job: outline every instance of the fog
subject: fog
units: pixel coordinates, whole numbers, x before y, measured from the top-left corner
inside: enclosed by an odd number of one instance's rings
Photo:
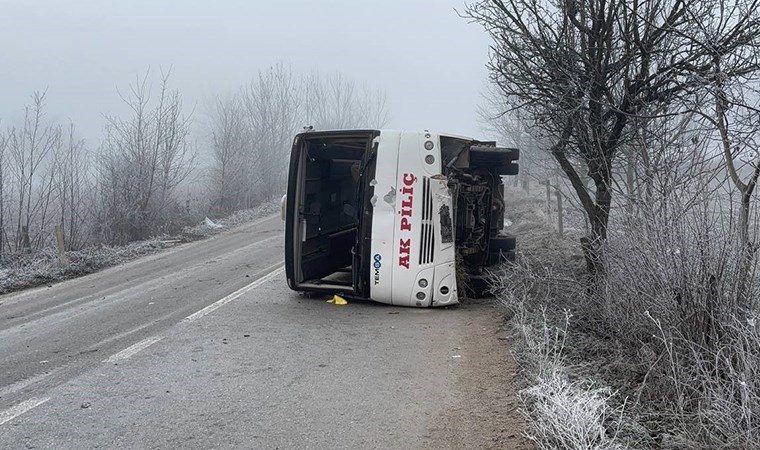
[[[463,0],[411,2],[396,0],[364,2],[331,0],[321,1],[292,0],[285,2],[242,1],[196,1],[171,2],[163,0],[97,1],[0,1],[0,37],[3,47],[0,75],[0,119],[5,126],[19,121],[32,92],[47,90],[47,117],[58,122],[73,121],[90,146],[97,145],[102,135],[105,114],[121,114],[126,110],[117,90],[123,92],[149,70],[156,83],[161,70],[171,69],[171,85],[181,91],[187,110],[194,109],[194,138],[202,137],[205,106],[213,97],[235,91],[263,69],[279,63],[289,65],[296,74],[317,70],[326,74],[339,72],[361,84],[386,92],[391,128],[416,129],[427,128],[478,137],[482,136],[475,111],[486,82],[489,38],[480,27],[458,17],[454,8],[463,9]]]

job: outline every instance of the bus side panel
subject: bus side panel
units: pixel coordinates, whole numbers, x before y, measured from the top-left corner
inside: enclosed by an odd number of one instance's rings
[[[391,131],[383,131],[376,139],[378,143],[374,190],[371,247],[372,260],[370,266],[370,298],[379,302],[392,304],[393,300],[392,296],[394,256],[394,231],[396,215],[397,186],[396,181],[397,177],[399,150],[399,132]]]

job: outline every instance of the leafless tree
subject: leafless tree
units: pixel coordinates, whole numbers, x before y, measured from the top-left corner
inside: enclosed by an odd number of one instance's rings
[[[280,64],[259,73],[243,91],[242,98],[248,122],[251,161],[254,185],[260,200],[270,199],[283,192],[288,155],[294,132],[299,126],[299,102],[298,81],[289,67]]]
[[[358,86],[355,81],[347,78],[340,73],[325,76],[316,71],[302,78],[302,123],[311,125],[318,129],[380,128],[386,125],[389,119],[386,94],[379,90],[373,90],[365,86]]]
[[[211,193],[212,208],[214,213],[226,214],[249,206],[249,181],[252,177],[249,151],[250,147],[249,136],[245,112],[239,97],[234,96],[223,100],[218,98],[214,104],[214,110],[211,115],[212,154],[213,162],[211,177],[212,188]]]
[[[537,182],[544,182],[557,172],[559,168],[551,156],[540,150],[547,145],[539,139],[538,133],[534,133],[528,124],[530,119],[522,118],[519,111],[511,110],[506,98],[496,85],[490,83],[483,97],[483,104],[478,107],[478,115],[482,126],[486,132],[497,137],[500,144],[515,147],[520,150],[520,171],[514,182],[521,180],[524,186],[531,179]]]
[[[16,186],[15,192],[17,205],[15,213],[15,229],[14,250],[30,250],[33,244],[37,245],[41,244],[41,234],[45,227],[45,220],[51,197],[51,169],[48,164],[48,157],[55,147],[59,145],[61,137],[61,126],[45,123],[45,92],[35,92],[32,97],[32,105],[26,108],[23,124],[20,128],[14,127],[9,130],[6,139],[7,148],[11,170]],[[37,218],[38,233],[33,237],[31,228]]]
[[[315,71],[307,76],[296,76],[289,66],[279,64],[261,72],[234,97],[216,101],[211,115],[211,136],[213,143],[212,191],[217,210],[227,212],[235,209],[248,208],[283,194],[289,153],[294,135],[306,125],[313,125],[316,129],[377,128],[386,124],[388,119],[385,95],[380,92],[357,86],[355,82],[339,74],[325,78]]]
[[[752,80],[741,79],[733,80],[722,73],[719,57],[716,56],[714,68],[715,80],[712,103],[714,107],[713,114],[704,113],[703,117],[717,132],[721,151],[731,184],[739,196],[738,238],[741,251],[741,264],[737,279],[738,283],[736,306],[748,307],[753,299],[749,289],[752,269],[755,261],[757,248],[756,239],[750,234],[750,228],[754,194],[760,174],[760,142],[756,136],[760,131],[760,105],[758,99],[757,85],[753,85]]]
[[[3,259],[6,239],[5,224],[5,216],[6,174],[6,153],[7,141],[5,133],[0,133],[0,263]]]
[[[143,238],[160,231],[170,222],[177,209],[172,196],[174,190],[193,169],[194,153],[188,141],[190,118],[183,115],[181,93],[169,88],[169,73],[164,73],[162,78],[155,106],[151,107],[150,88],[147,75],[130,88],[130,94],[121,98],[130,109],[129,118],[109,117],[105,139],[101,147],[101,155],[98,174],[102,208],[100,218],[104,233],[110,241],[120,242]]]
[[[93,186],[89,171],[90,162],[85,151],[85,144],[84,140],[76,138],[74,123],[70,123],[67,137],[55,151],[53,164],[54,170],[54,189],[58,205],[58,221],[63,231],[66,250],[80,249],[85,243],[85,229],[90,219],[92,197],[90,193]]]
[[[745,36],[756,34],[755,3],[751,1],[740,11],[720,9],[721,0],[663,0],[652,2],[630,2],[626,0],[581,0],[568,2],[544,0],[484,0],[468,6],[464,15],[483,25],[493,38],[489,67],[492,80],[503,92],[510,106],[530,118],[530,126],[552,140],[549,150],[571,183],[591,225],[591,234],[584,240],[588,270],[594,274],[604,270],[599,259],[602,243],[606,238],[612,201],[613,165],[635,133],[632,118],[656,114],[676,114],[684,97],[707,86],[705,74],[714,72],[714,50],[694,45],[695,41],[704,42],[705,29],[698,22],[709,23],[716,11],[730,15],[729,22],[737,25],[717,30],[711,37],[726,61],[721,71],[731,73],[755,73],[756,68],[733,56],[740,55],[751,43]],[[594,183],[592,189],[585,185],[573,160],[582,161]]]

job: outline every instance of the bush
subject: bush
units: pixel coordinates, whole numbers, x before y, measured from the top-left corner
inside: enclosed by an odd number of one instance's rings
[[[626,444],[636,448],[760,448],[760,375],[760,320],[756,302],[758,289],[753,262],[747,297],[742,294],[742,249],[736,239],[735,221],[720,212],[731,209],[716,192],[685,204],[672,198],[620,217],[604,248],[605,274],[590,285],[585,277],[580,246],[574,238],[560,239],[541,223],[520,223],[518,263],[504,266],[493,273],[493,289],[513,316],[511,324],[519,332],[524,347],[518,359],[528,375],[530,386],[523,394],[532,423],[531,434],[541,448],[607,448]],[[541,208],[541,201],[535,198],[534,208]]]

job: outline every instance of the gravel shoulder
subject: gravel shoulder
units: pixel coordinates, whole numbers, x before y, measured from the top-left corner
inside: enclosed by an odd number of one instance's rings
[[[503,330],[503,314],[492,299],[478,299],[464,304],[454,313],[466,315],[463,333],[465,338],[459,351],[464,358],[456,373],[452,404],[446,406],[430,424],[425,445],[425,449],[460,449],[464,448],[529,450],[535,447],[523,434],[526,426],[526,420],[519,410],[520,404],[516,391],[516,385],[519,369],[509,350],[509,339]]]

